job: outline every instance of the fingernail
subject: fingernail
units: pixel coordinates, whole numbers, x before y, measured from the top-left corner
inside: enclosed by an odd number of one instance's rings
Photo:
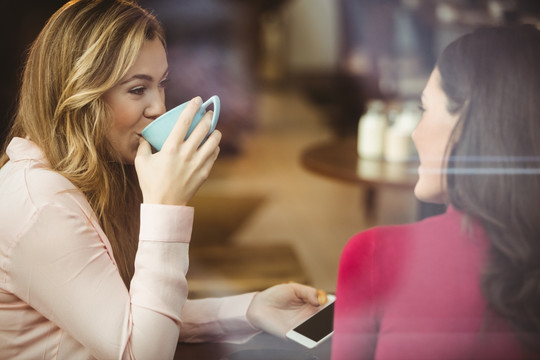
[[[327,296],[325,292],[321,290],[317,290],[317,293],[319,305],[322,305],[326,303],[328,299],[327,300]]]
[[[200,96],[198,96],[196,97],[192,100],[195,104],[201,105],[202,103],[202,98]]]

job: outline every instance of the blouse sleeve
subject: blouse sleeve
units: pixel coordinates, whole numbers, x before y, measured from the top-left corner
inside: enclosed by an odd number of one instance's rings
[[[340,259],[336,292],[334,327],[334,332],[332,340],[332,360],[369,359],[374,358],[378,328],[376,313],[376,304],[378,277],[375,266],[377,248],[373,229],[356,235],[348,242],[343,251]]]
[[[135,272],[129,293],[122,281],[111,254],[106,249],[108,241],[76,200],[44,205],[37,210],[11,250],[7,273],[10,278],[11,291],[82,344],[95,358],[117,359],[148,358],[159,359],[173,358],[181,324],[180,315],[187,296],[186,273],[188,265],[188,248],[193,217],[193,208],[158,205],[142,205],[140,240],[135,262]]]
[[[180,342],[218,342],[241,343],[245,342],[261,331],[253,327],[248,321],[246,316],[248,308],[255,294],[254,293],[218,298],[210,298],[194,300],[188,300],[185,305],[182,314],[183,323],[180,335]]]

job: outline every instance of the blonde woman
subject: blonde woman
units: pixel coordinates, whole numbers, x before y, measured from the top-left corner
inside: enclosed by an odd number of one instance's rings
[[[201,103],[201,98],[194,98],[180,117],[162,151],[153,154],[149,144],[140,137],[141,130],[164,111],[164,91],[168,70],[163,31],[156,19],[134,3],[124,0],[82,0],[68,2],[52,16],[30,49],[22,80],[18,110],[0,162],[0,357],[12,359],[172,359],[178,341],[244,341],[261,330],[280,336],[319,307],[316,289],[298,284],[279,285],[258,293],[224,298],[188,301],[185,275],[188,267],[188,253],[194,210],[186,205],[207,177],[219,152],[220,132],[216,131],[199,147],[209,128],[209,113],[188,139],[183,141],[190,122]]]

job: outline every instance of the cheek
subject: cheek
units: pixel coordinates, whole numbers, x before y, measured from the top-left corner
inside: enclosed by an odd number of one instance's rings
[[[128,129],[136,123],[138,118],[134,112],[130,111],[130,107],[124,107],[120,109],[116,109],[113,113],[113,116],[111,126],[112,129],[120,131]]]
[[[432,125],[430,119],[424,117],[418,125],[414,131],[412,135],[412,139],[418,152],[420,159],[423,163],[432,157],[434,152],[432,148],[434,144],[433,139],[435,130]]]
[[[444,171],[445,165],[446,147],[453,127],[444,122],[436,119],[423,119],[413,134],[413,140],[417,149],[420,160],[420,165],[418,169],[419,176],[418,181],[415,187],[415,195],[419,200],[436,203],[442,203],[444,200],[445,186],[445,177],[446,175]]]
[[[128,152],[132,152],[138,146],[138,140],[136,136],[134,136],[133,126],[137,123],[137,117],[131,112],[117,108],[112,113],[110,129],[106,136],[111,143],[114,149],[125,157]],[[126,107],[125,109],[130,109]]]
[[[442,166],[445,155],[446,148],[452,129],[441,121],[437,121],[437,119],[424,118],[418,125],[412,135],[412,139],[418,151],[421,163],[424,166],[439,168]]]
[[[112,119],[111,120],[111,130],[124,131],[134,126],[140,118],[141,114],[141,110],[140,110],[137,102],[130,101],[129,98],[118,90],[113,93],[107,98],[105,100],[108,104],[111,110]]]

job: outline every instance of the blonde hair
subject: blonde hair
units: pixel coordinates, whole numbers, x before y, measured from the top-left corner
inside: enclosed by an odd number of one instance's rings
[[[122,78],[134,62],[145,40],[159,39],[165,44],[163,29],[154,17],[134,3],[126,0],[74,0],[67,3],[50,18],[30,49],[23,75],[16,116],[6,144],[14,137],[28,137],[40,147],[54,170],[67,178],[84,193],[100,222],[111,243],[120,273],[127,287],[133,274],[139,223],[139,207],[141,195],[133,165],[123,165],[106,137],[112,118],[102,95]],[[4,150],[0,162],[0,167],[8,160]]]

